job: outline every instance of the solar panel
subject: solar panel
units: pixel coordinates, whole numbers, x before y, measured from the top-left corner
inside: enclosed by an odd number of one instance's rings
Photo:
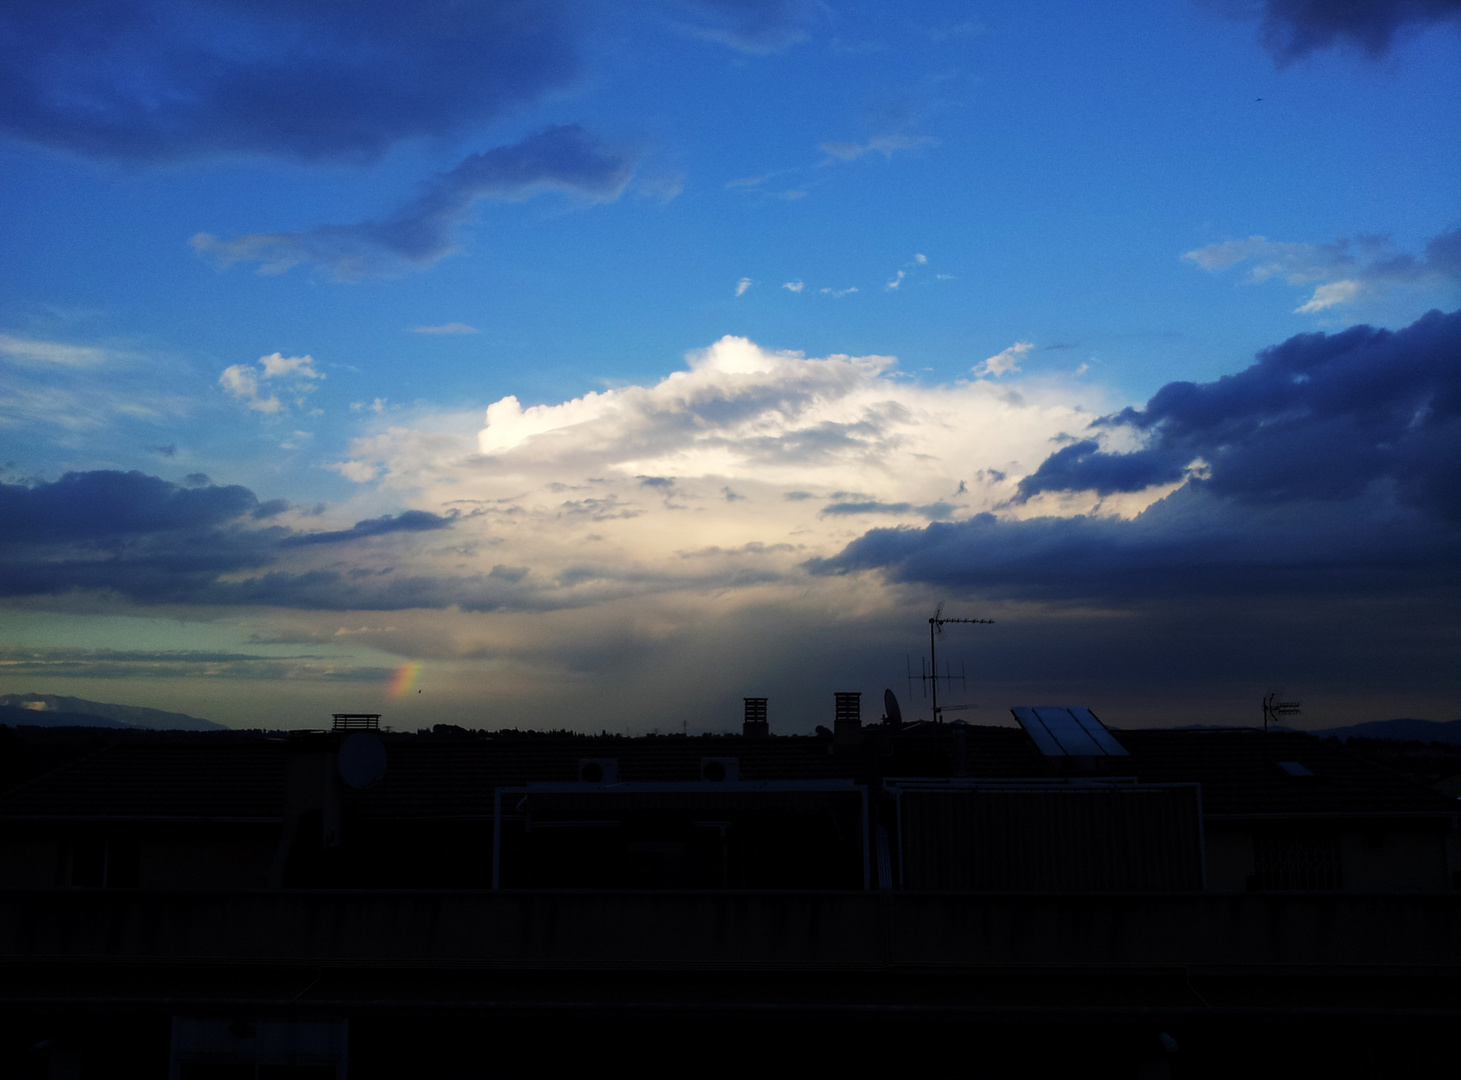
[[[1031,707],[1013,707],[1011,711],[1024,729],[1030,736],[1043,755],[1054,757],[1065,756],[1065,752],[1049,732],[1043,722]]]
[[[1069,711],[1080,725],[1108,756],[1129,756],[1128,751],[1112,736],[1110,732],[1088,708],[1080,707],[1071,707]]]
[[[1127,752],[1089,710],[1082,707],[1041,706],[1037,707],[1014,707],[1011,711],[1044,756],[1056,757],[1065,756],[1089,757],[1110,756],[1129,756]]]
[[[1104,751],[1078,723],[1067,707],[1040,706],[1034,708],[1035,713],[1045,724],[1051,735],[1060,745],[1067,756],[1104,756]]]

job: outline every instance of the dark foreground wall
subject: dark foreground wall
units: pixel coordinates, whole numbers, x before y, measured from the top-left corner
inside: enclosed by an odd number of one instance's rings
[[[138,1060],[166,1061],[174,1017],[205,1021],[347,1023],[350,1076],[489,1076],[598,1071],[603,1054],[650,1075],[687,1068],[706,1076],[786,1065],[898,1068],[910,1075],[944,1074],[938,1055],[1015,1055],[1026,1070],[1076,1069],[1084,1075],[1136,1075],[1143,1061],[1176,1076],[1266,1072],[1264,1065],[1326,1069],[1326,1075],[1447,1075],[1425,1064],[1449,1060],[1452,1030],[1461,1020],[1461,899],[1454,895],[1001,895],[885,893],[747,893],[294,891],[198,892],[35,890],[0,894],[0,1073],[47,1076],[33,1047],[54,1039],[94,1065],[72,1075],[106,1075],[108,1045],[130,1045]]]
[[[1163,968],[1223,981],[1322,975],[1332,986],[1381,974],[1420,978],[1461,973],[1461,898],[1454,894],[1367,895],[1004,895],[880,893],[781,893],[282,891],[166,893],[98,890],[0,891],[0,965],[31,972],[28,981],[7,980],[0,991],[11,1008],[41,999],[54,1001],[242,998],[423,1007],[440,997],[495,1008],[532,1008],[533,995],[501,992],[498,974],[543,971],[665,973],[664,986],[751,971],[823,978],[840,989],[834,1001],[892,1004],[901,997],[887,988],[911,976],[1035,977],[1053,965],[1073,974],[1134,975]],[[617,989],[584,989],[580,1002],[586,1009],[654,993],[614,979]],[[63,976],[92,965],[125,974],[110,985]],[[939,998],[948,1007],[979,1007],[979,994]],[[775,998],[777,979],[744,1004]],[[1071,990],[1069,1006],[1095,1005]],[[310,990],[289,975],[307,971]],[[670,993],[665,1003],[690,1004]]]

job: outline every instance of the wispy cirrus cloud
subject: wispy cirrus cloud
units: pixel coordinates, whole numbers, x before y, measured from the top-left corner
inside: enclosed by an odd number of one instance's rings
[[[410,332],[419,334],[438,335],[472,335],[480,333],[479,329],[471,325],[459,322],[450,322],[445,324],[435,325],[423,325],[412,328]]]
[[[107,363],[113,356],[110,350],[94,346],[81,345],[31,338],[22,338],[0,332],[0,357],[10,362],[30,366],[93,367]]]
[[[468,156],[456,168],[428,183],[423,193],[384,220],[323,226],[304,232],[256,233],[225,240],[204,232],[191,237],[192,248],[225,267],[240,262],[257,264],[261,273],[278,274],[303,264],[323,269],[339,282],[389,277],[428,267],[456,250],[456,232],[480,200],[520,201],[554,190],[591,203],[615,201],[634,176],[639,154],[630,149],[608,145],[577,124],[551,128],[511,145]]]
[[[936,146],[938,141],[930,136],[910,133],[892,133],[872,136],[866,142],[828,141],[819,144],[819,148],[832,159],[843,161],[853,161],[868,154],[880,154],[886,159],[890,159],[895,152],[908,152]]]
[[[377,682],[389,678],[394,669],[353,664],[338,657],[321,654],[300,654],[282,657],[259,654],[203,650],[139,650],[54,647],[39,649],[0,649],[0,674],[47,679],[85,678],[90,679],[187,678],[273,680],[318,680],[360,682]]]
[[[1221,272],[1247,264],[1249,282],[1258,283],[1276,279],[1295,285],[1315,285],[1310,298],[1295,309],[1297,313],[1314,314],[1342,306],[1382,298],[1393,290],[1429,288],[1456,291],[1461,285],[1461,228],[1439,234],[1429,241],[1420,257],[1396,250],[1384,237],[1368,237],[1353,241],[1341,238],[1332,244],[1272,241],[1262,236],[1216,243],[1185,253],[1183,258],[1210,272]]]
[[[825,8],[812,0],[660,0],[662,9],[675,25],[691,35],[725,45],[742,52],[758,55],[773,53],[804,40],[812,28],[826,19]]]

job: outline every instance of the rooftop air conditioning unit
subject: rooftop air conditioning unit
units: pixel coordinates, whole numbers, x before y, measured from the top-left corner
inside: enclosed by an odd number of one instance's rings
[[[618,758],[596,758],[594,759],[580,759],[578,765],[578,777],[581,782],[596,783],[618,783]]]
[[[714,782],[739,781],[739,759],[735,757],[706,757],[701,759],[700,773],[702,780]]]

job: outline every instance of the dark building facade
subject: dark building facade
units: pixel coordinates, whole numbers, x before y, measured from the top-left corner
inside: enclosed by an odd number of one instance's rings
[[[1016,1054],[1040,1024],[1081,1031],[1100,1051],[1086,1068],[1219,1075],[1239,1047],[1281,1032],[1319,1032],[1347,1064],[1408,1050],[1421,1068],[1461,1008],[1461,901],[1456,803],[1318,738],[1244,730],[1112,731],[1110,752],[1069,753],[1027,728],[843,723],[826,737],[771,737],[762,705],[742,736],[618,738],[507,732],[394,735],[356,727],[276,736],[127,734],[0,794],[0,969],[5,970],[4,1071],[14,1075],[106,1075],[112,1045],[182,1080],[228,1076],[533,1075],[563,1024],[595,1037],[640,1040],[639,1057],[667,1070],[701,1043],[743,1032],[701,1071],[742,1064],[774,1034],[814,1062],[897,1060],[909,1037],[946,1049],[978,1037]]]

